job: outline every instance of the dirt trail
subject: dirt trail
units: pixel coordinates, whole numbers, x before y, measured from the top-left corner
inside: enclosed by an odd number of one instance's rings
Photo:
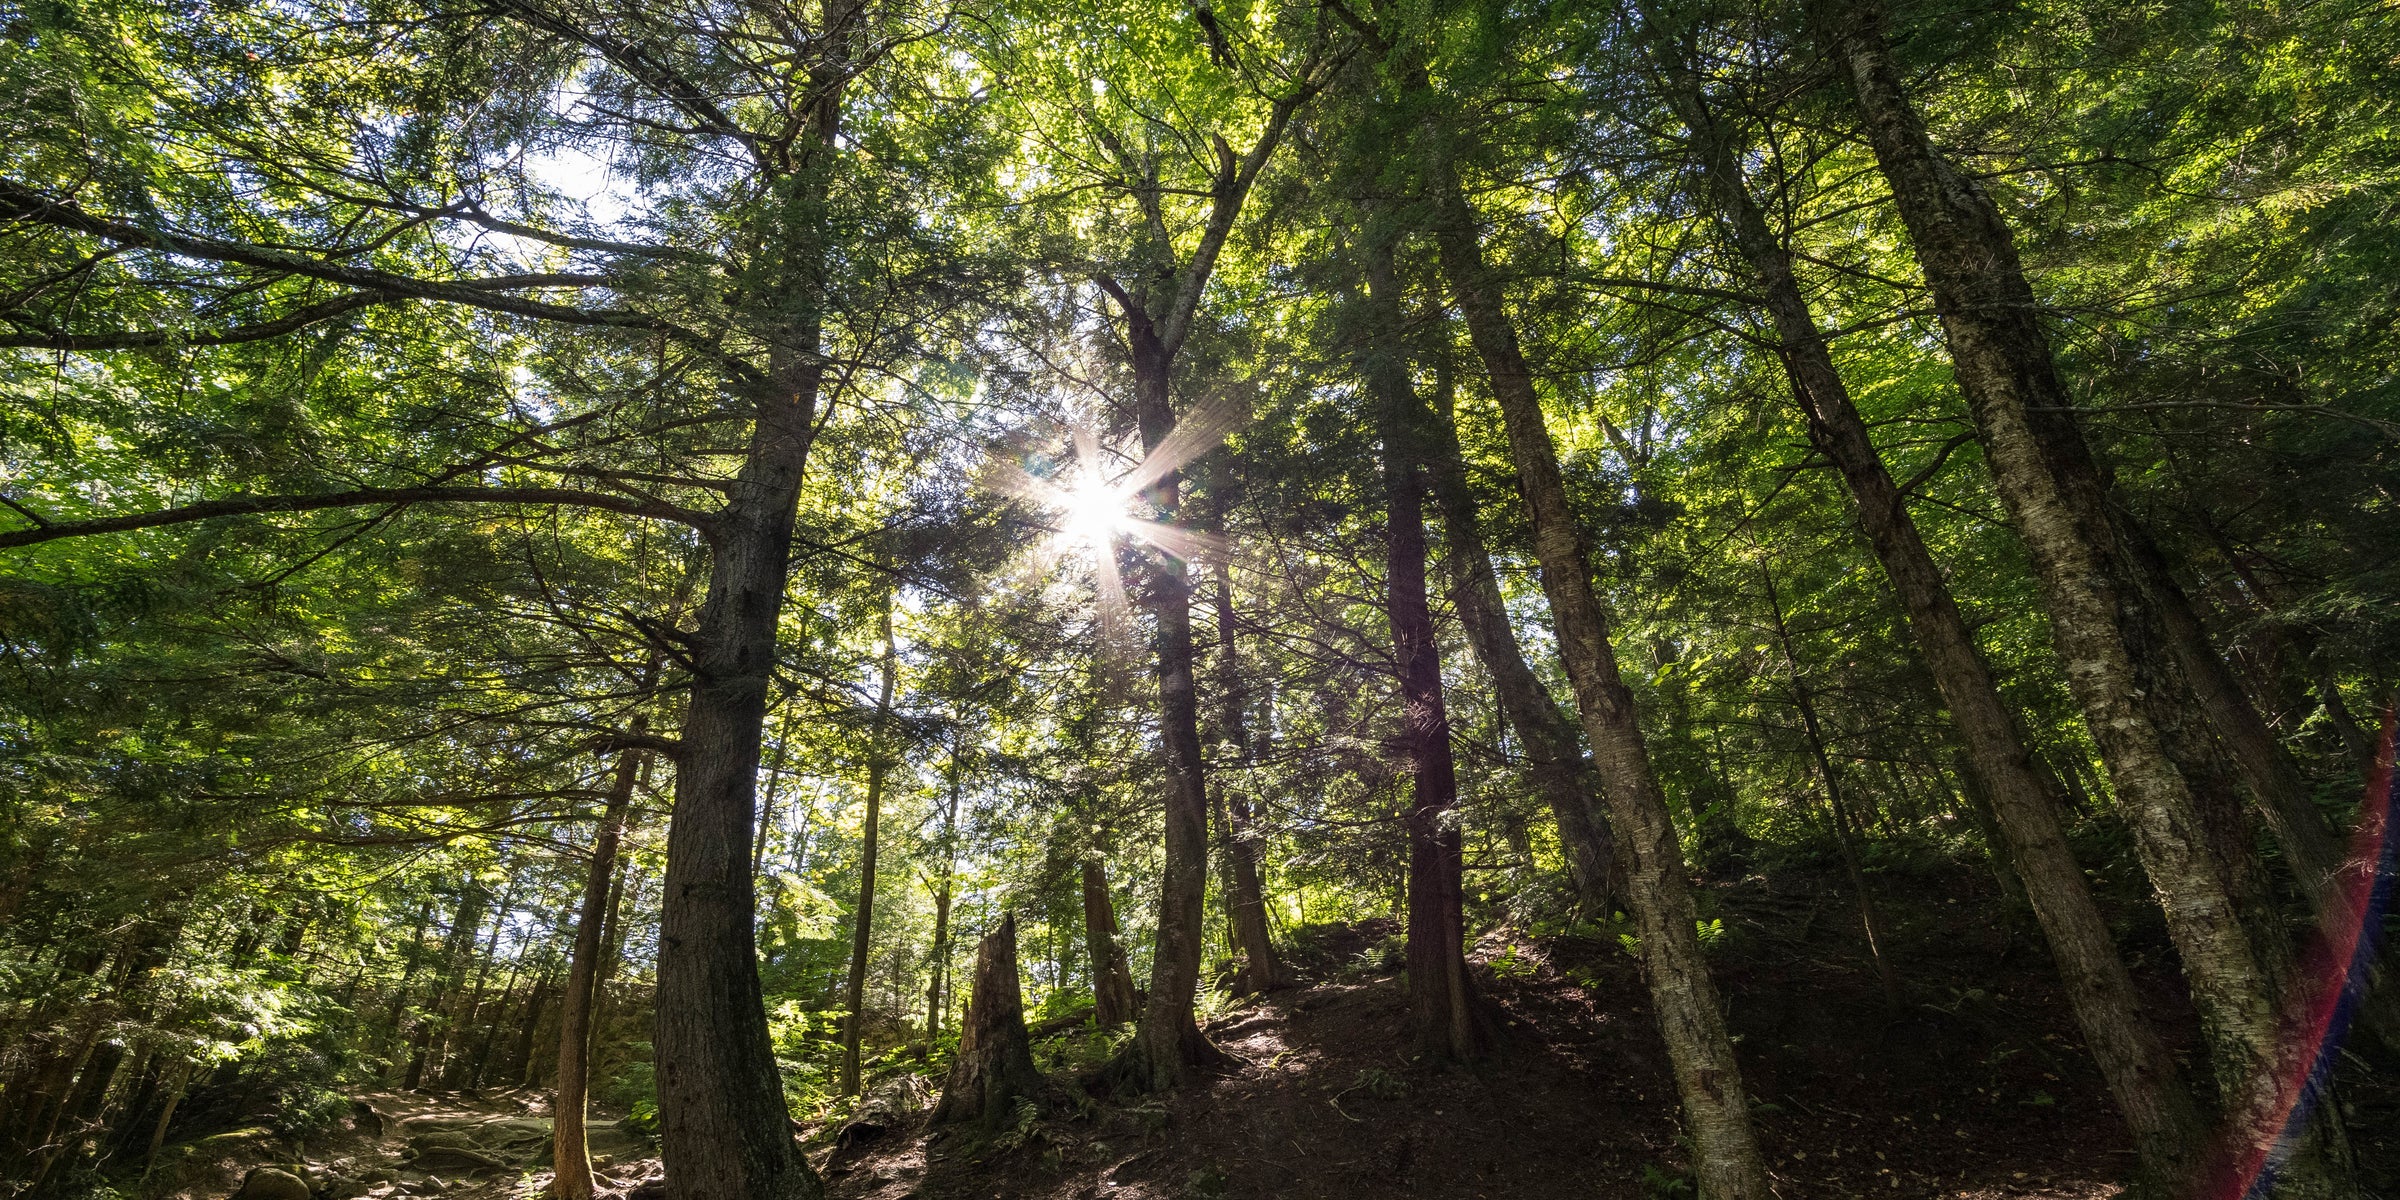
[[[353,1113],[339,1126],[293,1145],[248,1130],[204,1140],[176,1170],[171,1189],[155,1194],[157,1200],[224,1200],[238,1191],[253,1168],[274,1168],[298,1175],[316,1200],[522,1200],[547,1193],[551,1134],[547,1092],[511,1090],[468,1096],[388,1092],[359,1094]],[[660,1174],[656,1155],[638,1138],[597,1114],[590,1128],[598,1189],[605,1196],[617,1196]]]

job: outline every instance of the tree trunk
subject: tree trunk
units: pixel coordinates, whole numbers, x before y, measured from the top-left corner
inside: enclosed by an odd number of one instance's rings
[[[955,851],[952,841],[961,794],[960,753],[955,733],[951,747],[947,784],[947,802],[943,811],[941,829],[935,842],[942,857],[941,870],[935,890],[936,918],[930,954],[931,974],[927,995],[926,1042],[929,1048],[939,1035],[945,1003],[945,993],[951,949],[950,919],[953,897]]]
[[[1937,775],[1954,802],[1953,812],[1969,820],[1984,843],[1996,884],[2011,905],[2032,906],[2030,892],[2016,864],[2009,836],[2003,829],[1981,775],[1968,751],[1962,748],[1954,752],[1958,787],[1954,790],[1947,788],[1947,779]],[[2081,1013],[2081,1003],[2070,990],[2070,1005]],[[2080,887],[2080,879],[2077,888],[2089,903],[2088,889]],[[2120,963],[2118,974],[2124,974]]]
[[[1695,89],[1679,79],[1680,108],[1708,177],[1710,197],[1729,239],[1748,264],[1780,343],[1778,350],[1813,444],[1842,473],[1862,529],[1891,583],[1960,740],[1963,782],[1970,804],[1995,827],[1986,834],[2003,887],[2019,886],[2047,939],[2066,993],[2089,1048],[2130,1131],[2144,1173],[2153,1189],[2170,1192],[2195,1170],[2203,1132],[2200,1114],[2169,1050],[2151,1025],[2059,821],[2058,809],[1938,567],[1927,549],[1834,363],[1781,240],[1773,235],[1739,168],[1735,150]]]
[[[988,1131],[1005,1128],[1013,1122],[1019,1101],[1037,1101],[1045,1084],[1033,1061],[1024,1020],[1017,962],[1015,921],[1011,912],[979,943],[975,972],[961,1039],[950,1075],[930,1118],[934,1124],[976,1122]]]
[[[2328,722],[2333,725],[2352,761],[2362,773],[2371,775],[2375,765],[2375,743],[2352,712],[2341,689],[2339,674],[2329,656],[2321,649],[2310,656],[2310,668],[2315,689]]]
[[[925,1039],[928,1046],[940,1035],[949,952],[949,926],[952,903],[951,882],[946,866],[945,872],[935,894],[936,918],[929,956],[931,967],[927,998],[927,1013]]]
[[[581,899],[568,976],[560,1006],[559,1043],[552,1109],[554,1128],[552,1195],[558,1200],[591,1200],[594,1185],[586,1132],[592,1021],[609,895],[615,876],[620,843],[646,754],[637,750],[620,750],[604,808],[595,836]],[[630,723],[635,734],[646,732],[647,718],[637,714]],[[529,1013],[528,1056],[531,1047]]]
[[[1904,993],[1885,952],[1886,939],[1853,840],[1838,772],[1832,761],[1812,693],[1800,667],[1772,571],[1761,570],[1778,647],[1786,661],[1789,685],[1827,802],[1839,857],[1854,893],[1870,961],[1888,1009],[1896,1017],[1907,1009]]]
[[[1605,919],[1623,894],[1623,883],[1601,799],[1598,774],[1583,751],[1575,725],[1530,667],[1508,616],[1467,479],[1453,421],[1451,390],[1446,369],[1437,392],[1438,411],[1425,433],[1426,470],[1442,519],[1446,538],[1447,594],[1458,614],[1472,652],[1493,681],[1501,714],[1524,748],[1527,771],[1551,810],[1581,911]]]
[[[1114,1073],[1120,1083],[1134,1090],[1161,1090],[1182,1081],[1193,1067],[1216,1067],[1228,1061],[1199,1031],[1194,1010],[1204,936],[1208,825],[1204,757],[1200,740],[1188,564],[1174,555],[1160,552],[1149,555],[1150,602],[1155,616],[1162,741],[1167,765],[1164,804],[1164,856],[1149,995],[1136,1035]],[[1176,425],[1169,394],[1173,356],[1141,308],[1126,307],[1136,382],[1137,416],[1146,453],[1156,453]],[[1173,525],[1180,505],[1182,473],[1169,470],[1144,495],[1160,522]]]
[[[1412,1029],[1417,1053],[1435,1062],[1467,1061],[1482,1053],[1489,1038],[1464,958],[1462,835],[1458,823],[1456,774],[1437,643],[1428,597],[1423,485],[1419,465],[1424,419],[1398,335],[1404,318],[1394,264],[1396,236],[1380,214],[1369,221],[1386,227],[1366,250],[1361,371],[1379,412],[1387,525],[1387,609],[1402,700],[1401,756],[1414,793],[1407,819],[1409,842],[1406,941]]]
[[[757,968],[753,855],[756,779],[802,475],[813,436],[826,364],[822,349],[826,206],[837,148],[842,89],[832,85],[817,92],[816,123],[797,169],[777,179],[767,204],[762,251],[745,274],[744,285],[779,298],[748,446],[713,527],[709,576],[694,635],[660,918],[654,1041],[661,1131],[670,1200],[816,1200],[824,1188],[795,1143],[771,1043]],[[850,25],[848,4],[833,4],[826,23],[836,44]],[[827,70],[838,70],[844,47],[829,43]]]
[[[1155,613],[1162,741],[1166,762],[1164,861],[1149,995],[1136,1037],[1110,1071],[1118,1085],[1134,1090],[1161,1090],[1183,1080],[1193,1067],[1218,1067],[1232,1061],[1200,1034],[1194,1014],[1205,922],[1208,804],[1200,737],[1187,565],[1173,554],[1152,554],[1150,603]],[[1173,366],[1190,333],[1217,259],[1256,178],[1274,152],[1305,92],[1276,99],[1251,151],[1237,158],[1221,137],[1215,139],[1218,160],[1205,223],[1187,258],[1164,236],[1156,179],[1135,198],[1153,211],[1145,250],[1149,265],[1132,290],[1103,275],[1095,280],[1120,304],[1135,383],[1134,412],[1146,455],[1157,455],[1178,423],[1170,395]],[[1174,523],[1180,505],[1181,472],[1170,468],[1142,493],[1162,523]],[[1126,161],[1119,166],[1138,176],[1141,164]]]
[[[2148,690],[2119,623],[2121,610],[2142,603],[2122,587],[2103,498],[2066,485],[2053,472],[2057,426],[2036,411],[2070,408],[2006,223],[1982,187],[1936,154],[1886,46],[1881,10],[1870,0],[1822,0],[1811,16],[1851,86],[1862,124],[1898,205],[1944,326],[1957,380],[1975,419],[1997,490],[2034,563],[2068,681],[2102,754],[2201,1012],[2220,1089],[2238,1120],[2256,1119],[2273,1100],[2278,1026],[2271,980],[2238,910],[2239,884],[2144,698]]]
[[[2149,602],[2210,727],[2223,742],[2243,784],[2284,853],[2290,871],[2320,922],[2343,928],[2356,920],[2334,878],[2345,856],[2340,841],[2313,803],[2309,786],[2211,640],[2189,596],[2173,578],[2162,551],[2140,524],[2125,516],[2118,527]]]
[[[441,951],[445,972],[439,987],[429,1002],[429,1010],[422,1015],[412,1036],[412,1051],[402,1084],[405,1090],[415,1090],[422,1086],[429,1061],[433,1057],[436,1034],[446,1019],[444,1014],[464,981],[470,949],[478,932],[489,896],[480,883],[470,878],[462,884],[459,905]]]
[[[519,1088],[531,1088],[539,1077],[536,1067],[539,1034],[546,1019],[553,991],[562,986],[556,975],[555,962],[545,961],[543,972],[532,981],[519,1027],[517,1040],[508,1063],[510,1077],[516,1079]]]
[[[1224,821],[1224,854],[1227,867],[1226,900],[1233,943],[1241,953],[1243,962],[1238,986],[1243,993],[1259,993],[1285,986],[1285,974],[1270,937],[1259,864],[1261,840],[1251,827],[1252,814],[1247,797],[1227,780],[1218,785]],[[1246,768],[1251,761],[1251,745],[1246,716],[1248,697],[1246,682],[1240,671],[1229,563],[1221,560],[1215,564],[1215,605],[1219,650],[1218,665],[1221,743],[1229,749],[1239,766]]]
[[[1095,1000],[1095,1022],[1105,1030],[1134,1019],[1140,1009],[1126,956],[1121,943],[1104,866],[1096,849],[1088,852],[1081,862],[1081,886],[1087,950],[1090,959]]]
[[[467,1090],[471,1093],[480,1090],[484,1078],[490,1067],[492,1051],[498,1043],[502,1025],[516,991],[517,984],[523,975],[524,955],[520,953],[512,959],[509,973],[495,1001],[492,1015],[484,1022],[484,1029],[475,1054],[473,1067],[467,1078]]]
[[[881,619],[883,647],[879,698],[871,727],[859,894],[856,908],[845,996],[847,1017],[844,1027],[839,1088],[842,1096],[858,1095],[865,987],[871,939],[879,847],[880,811],[883,791],[892,763],[883,742],[892,707],[896,674],[896,651],[892,628],[892,595],[887,593]]]
[[[418,914],[404,948],[402,972],[394,987],[382,1030],[376,1040],[378,1057],[390,1054],[401,1036],[410,986],[422,964],[424,935],[432,919],[434,900],[429,894],[421,902]],[[390,1064],[386,1063],[377,1070],[379,1075],[388,1076]]]
[[[156,1120],[151,1129],[143,1161],[143,1176],[147,1176],[165,1143],[172,1126],[172,1120],[187,1089],[191,1073],[191,1063],[183,1062],[176,1069],[175,1082],[169,1090]]]
[[[483,1013],[487,985],[496,953],[497,943],[513,912],[513,904],[518,894],[516,874],[512,866],[509,872],[509,881],[480,952],[475,955],[475,977],[465,1005],[455,1022],[436,1039],[432,1061],[441,1065],[439,1077],[445,1090],[456,1091],[465,1086],[470,1063],[466,1049],[469,1037]]]
[[[1558,642],[1603,787],[1642,951],[1644,971],[1687,1119],[1700,1200],[1766,1200],[1770,1193],[1739,1069],[1697,935],[1695,910],[1677,838],[1609,639],[1609,620],[1591,578],[1589,557],[1568,502],[1557,454],[1498,286],[1484,265],[1475,216],[1445,158],[1438,158],[1433,183],[1442,265],[1501,409]]]

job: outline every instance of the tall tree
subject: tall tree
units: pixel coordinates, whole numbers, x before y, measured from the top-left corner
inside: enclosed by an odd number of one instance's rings
[[[861,1043],[865,1013],[865,989],[873,925],[883,792],[893,761],[888,743],[896,677],[897,660],[892,621],[893,596],[886,594],[880,621],[882,650],[879,661],[879,692],[867,732],[868,772],[861,837],[859,891],[855,907],[845,997],[846,1020],[843,1028],[840,1091],[846,1097],[859,1092]]]
[[[1580,905],[1591,914],[1611,913],[1624,892],[1621,871],[1602,802],[1599,775],[1583,750],[1575,723],[1531,668],[1507,611],[1457,439],[1451,374],[1445,366],[1437,366],[1436,410],[1426,429],[1426,474],[1441,513],[1448,598],[1458,614],[1472,652],[1493,681],[1500,710],[1522,746],[1528,769],[1551,811]]]
[[[636,788],[644,772],[648,751],[631,749],[619,751],[590,854],[559,1018],[559,1044],[552,1105],[554,1174],[552,1192],[556,1200],[591,1200],[593,1179],[586,1132],[593,1009],[598,985],[609,894],[617,871],[618,851]],[[637,715],[630,730],[637,738],[646,733],[646,720]]]
[[[1271,938],[1260,870],[1262,836],[1253,826],[1253,813],[1247,792],[1230,780],[1220,780],[1219,797],[1224,826],[1225,894],[1233,941],[1242,955],[1240,990],[1252,993],[1273,990],[1286,984],[1285,973]],[[1220,715],[1219,740],[1237,769],[1250,766],[1253,753],[1247,711],[1250,698],[1238,651],[1236,616],[1230,563],[1221,557],[1214,565],[1214,600],[1218,647],[1217,678]]]
[[[1501,411],[1559,645],[1599,773],[1626,879],[1627,898],[1641,942],[1643,966],[1693,1139],[1700,1194],[1707,1200],[1763,1200],[1769,1189],[1738,1065],[1697,934],[1697,918],[1678,841],[1611,643],[1608,615],[1592,582],[1591,561],[1570,504],[1537,393],[1497,281],[1484,259],[1476,217],[1445,150],[1438,143],[1425,148],[1433,230],[1444,274]]]
[[[1703,196],[1762,298],[1781,363],[1813,445],[1837,467],[1851,496],[1857,520],[1892,586],[1962,744],[1971,793],[1988,801],[2012,866],[2046,935],[2090,1050],[2135,1135],[2135,1143],[2153,1187],[2174,1187],[2195,1168],[2201,1133],[2198,1112],[2163,1040],[2151,1026],[2057,817],[2057,802],[2044,784],[1965,621],[1839,372],[1795,271],[1793,254],[1771,229],[1743,171],[1733,133],[1709,102],[1684,43],[1670,27],[1652,32],[1664,93],[1684,125],[1701,176]]]
[[[1464,958],[1463,843],[1457,819],[1458,788],[1438,643],[1428,596],[1422,452],[1425,414],[1400,337],[1405,318],[1395,257],[1400,231],[1388,212],[1370,212],[1364,249],[1359,370],[1378,412],[1386,528],[1386,610],[1402,702],[1400,757],[1412,793],[1407,815],[1409,846],[1406,912],[1407,957],[1412,1023],[1418,1053],[1440,1062],[1475,1058],[1489,1041],[1485,1015]]]
[[[2209,1035],[2212,1064],[2227,1107],[2245,1121],[2261,1120],[2279,1072],[2275,988],[2269,964],[2241,919],[2242,885],[2229,854],[2240,854],[2196,796],[2144,698],[2163,681],[2145,678],[2119,620],[2142,626],[2145,600],[2129,577],[2085,448],[2065,416],[2071,405],[2005,220],[1982,186],[1938,154],[1902,83],[1877,4],[1817,4],[1810,17],[1841,72],[1932,291],[1959,384],[1970,405],[1997,490],[2034,564],[2048,607],[2055,642],[2162,906]]]
[[[1173,189],[1161,176],[1161,152],[1128,143],[1097,121],[1092,131],[1140,213],[1140,232],[1125,279],[1103,269],[1094,280],[1116,303],[1134,383],[1134,415],[1144,453],[1154,465],[1143,473],[1142,499],[1162,523],[1173,525],[1182,507],[1182,459],[1211,444],[1190,434],[1170,444],[1180,421],[1173,397],[1175,366],[1200,317],[1202,298],[1252,187],[1274,154],[1294,114],[1316,89],[1314,61],[1298,71],[1298,81],[1267,101],[1263,126],[1248,149],[1238,156],[1221,133],[1208,132],[1216,159],[1204,185],[1208,200],[1192,250],[1179,252],[1165,204]],[[1149,995],[1137,1036],[1117,1069],[1121,1079],[1136,1088],[1160,1088],[1178,1082],[1189,1068],[1225,1061],[1199,1030],[1193,1015],[1204,930],[1208,809],[1187,562],[1175,553],[1149,556],[1148,602],[1153,618],[1167,777],[1164,881],[1161,887]]]

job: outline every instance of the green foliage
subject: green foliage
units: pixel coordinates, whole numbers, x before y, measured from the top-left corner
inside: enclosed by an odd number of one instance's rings
[[[658,1111],[655,1098],[635,1100],[629,1105],[625,1116],[620,1119],[620,1125],[628,1131],[634,1133],[655,1144],[660,1132]]]
[[[1638,1181],[1644,1196],[1650,1200],[1677,1200],[1695,1195],[1693,1181],[1685,1174],[1661,1169],[1658,1165],[1645,1163]]]
[[[1840,479],[1815,456],[1737,257],[1696,204],[1691,146],[1637,51],[1654,19],[1687,24],[1707,95],[1758,176],[1842,375],[2029,744],[2067,798],[2074,851],[2142,947],[2159,919],[2055,653],[2039,588],[1990,482],[1901,221],[1787,6],[1401,6],[1373,15],[1428,79],[1419,95],[1332,8],[1144,1],[871,6],[834,148],[793,168],[815,69],[773,3],[698,22],[651,4],[570,5],[602,38],[486,10],[301,3],[271,6],[15,5],[0,51],[0,539],[0,657],[0,1047],[0,1087],[67,1087],[93,1061],[112,1135],[143,1127],[129,1063],[196,1086],[176,1138],[272,1108],[291,1134],[320,1129],[351,1090],[538,1083],[607,794],[631,767],[630,827],[612,909],[594,1095],[656,1123],[649,1024],[676,760],[642,746],[681,738],[727,497],[752,486],[762,395],[787,400],[796,361],[824,366],[770,654],[759,764],[756,941],[772,1051],[794,1114],[834,1112],[869,762],[889,763],[861,1030],[875,1070],[949,1063],[976,937],[1013,910],[1034,1018],[1072,1013],[1093,990],[1082,868],[1098,865],[1134,979],[1147,982],[1163,871],[1152,542],[1063,538],[1055,484],[1091,470],[1120,485],[1146,445],[1119,288],[1189,315],[1167,402],[1233,429],[1183,465],[1168,541],[1191,565],[1209,799],[1243,801],[1281,951],[1296,971],[1358,985],[1403,969],[1413,790],[1391,676],[1386,436],[1362,382],[1364,242],[1391,230],[1407,382],[1455,412],[1464,482],[1527,665],[1571,715],[1507,438],[1427,230],[1425,148],[1402,134],[1438,116],[1533,370],[1650,757],[1688,863],[1708,879],[1834,880],[1846,838],[1874,892],[1989,854],[1942,707]],[[2087,438],[2328,816],[2348,818],[2372,704],[2400,677],[2394,439],[2400,436],[2400,152],[2388,16],[2273,0],[2121,8],[2037,0],[2000,11],[1902,10],[1893,31],[1936,142],[1966,157],[2016,231]],[[1469,925],[1644,952],[1623,912],[1586,913],[1535,766],[1451,606],[1436,604]],[[1084,1072],[1122,1049],[1125,1030],[1046,1040],[1044,1066]],[[64,1154],[64,1174],[103,1187],[129,1143],[93,1136]],[[1235,157],[1264,144],[1246,208],[1230,210],[1217,140]],[[1699,890],[1698,940],[1722,958],[1746,936]],[[1235,960],[1212,869],[1203,962]],[[872,702],[885,612],[898,661],[890,712]],[[1428,523],[1437,594],[1460,531]],[[1505,980],[1537,966],[1513,939],[1490,965]],[[1218,232],[1212,275],[1177,273]],[[666,63],[708,102],[658,87]]]
[[[1392,1100],[1406,1096],[1408,1089],[1406,1081],[1380,1067],[1367,1067],[1359,1070],[1344,1093],[1356,1091],[1378,1100]]]
[[[1521,952],[1519,946],[1512,942],[1502,952],[1488,961],[1489,968],[1494,975],[1503,980],[1521,980],[1532,976],[1539,970],[1539,961]]]

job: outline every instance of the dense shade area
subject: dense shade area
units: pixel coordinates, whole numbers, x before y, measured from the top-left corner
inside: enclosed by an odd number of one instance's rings
[[[2384,718],[2400,668],[2393,447],[2400,438],[2400,15],[2355,0],[1761,0],[292,0],[286,4],[0,1],[0,1197],[810,1200],[823,1195],[1899,1195],[2366,1196],[2399,1185],[2400,994],[2381,982],[2395,820]]]

